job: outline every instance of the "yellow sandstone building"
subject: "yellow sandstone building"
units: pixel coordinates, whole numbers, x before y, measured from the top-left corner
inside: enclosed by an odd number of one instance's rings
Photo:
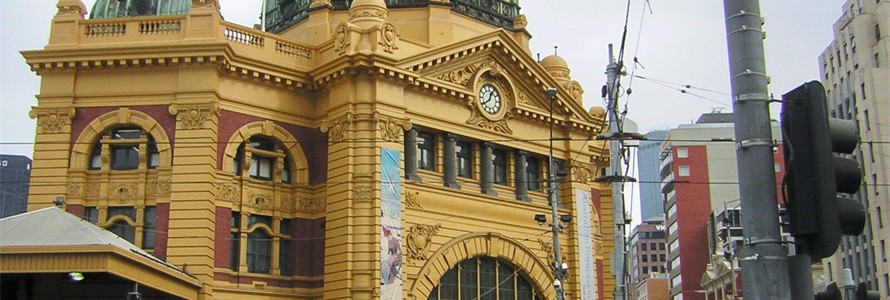
[[[554,55],[537,62],[531,55],[525,17],[519,13],[519,0],[266,0],[263,26],[248,27],[224,21],[217,0],[98,0],[89,11],[80,0],[59,0],[47,47],[22,54],[43,82],[30,116],[38,121],[28,213],[0,220],[3,299],[121,299],[136,292],[146,299],[556,299],[551,230],[535,221],[538,214],[549,217],[548,178],[558,173],[558,213],[566,216],[559,238],[568,277],[562,282],[568,299],[611,299],[614,288],[609,259],[612,254],[611,187],[593,181],[609,163],[608,146],[592,138],[606,131],[604,108],[584,109],[581,86],[572,79],[565,61]],[[556,167],[548,167],[551,144]]]

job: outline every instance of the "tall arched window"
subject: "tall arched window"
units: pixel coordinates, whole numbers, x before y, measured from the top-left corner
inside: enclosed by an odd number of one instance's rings
[[[438,285],[432,290],[428,299],[433,300],[466,300],[470,299],[491,300],[539,300],[544,298],[540,292],[535,290],[529,279],[522,274],[520,270],[505,262],[485,257],[478,257],[463,261],[445,273],[440,280]]]

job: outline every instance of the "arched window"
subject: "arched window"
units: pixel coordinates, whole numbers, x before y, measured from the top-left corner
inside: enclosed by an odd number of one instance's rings
[[[535,290],[530,280],[516,268],[505,262],[485,257],[479,257],[463,261],[445,273],[440,280],[439,285],[432,290],[428,299],[433,300],[462,300],[469,299],[492,300],[539,300],[544,298],[540,292]]]
[[[284,150],[286,148],[279,142],[271,138],[260,136],[255,136],[250,138],[239,146],[238,150],[233,162],[233,171],[238,175],[242,175],[242,167],[245,162],[249,160],[248,174],[251,178],[268,181],[273,181],[277,180],[284,183],[291,183],[291,165],[292,161]],[[281,172],[276,174],[276,170],[279,163]]]
[[[91,150],[91,155],[88,168],[92,170],[98,170],[103,169],[103,156],[108,157],[110,165],[107,169],[114,170],[132,170],[139,169],[143,160],[147,169],[154,169],[158,167],[160,163],[160,155],[155,141],[152,136],[138,127],[126,126],[111,129],[101,135],[99,139],[94,144]],[[102,154],[107,152],[107,156]]]
[[[154,206],[145,206],[141,211],[142,215],[141,224],[137,218],[138,210],[132,206],[105,206],[104,215],[100,216],[101,210],[97,207],[85,207],[84,215],[84,219],[92,223],[102,226],[107,230],[135,245],[150,252],[155,248],[157,213],[157,208]],[[137,232],[141,232],[141,239],[137,239]],[[104,224],[100,224],[100,220],[104,220]]]
[[[250,273],[266,274],[290,276],[294,274],[294,267],[291,263],[291,254],[294,250],[290,242],[293,223],[291,219],[280,219],[258,214],[249,214],[243,232],[241,228],[242,213],[233,210],[231,225],[230,259],[229,268],[237,272],[241,267],[242,258],[240,248],[242,244],[246,242],[246,252],[244,257],[246,265],[246,271]],[[277,274],[273,269],[273,258],[276,254],[278,259]]]

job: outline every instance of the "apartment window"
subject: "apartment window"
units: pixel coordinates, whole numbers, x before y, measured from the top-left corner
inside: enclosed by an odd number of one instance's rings
[[[688,158],[689,154],[688,153],[688,147],[678,147],[677,150],[677,157],[680,158]]]
[[[678,166],[678,176],[690,176],[690,171],[689,166],[682,165],[684,166]]]
[[[655,254],[651,254],[650,257],[650,261],[655,262],[659,261],[657,260],[658,256]]]
[[[642,255],[640,256],[641,262],[645,263],[648,262],[648,256],[646,255]]]
[[[878,195],[879,194],[878,187],[878,183],[877,174],[872,174],[872,180],[874,192],[874,195]]]
[[[472,166],[473,152],[473,145],[468,141],[457,141],[456,146],[456,153],[457,175],[461,177],[468,178],[472,178],[473,174]]]
[[[420,132],[418,135],[417,145],[418,157],[418,168],[431,171],[435,169],[435,137],[432,133]]]
[[[658,249],[661,250],[665,250],[665,243],[659,243],[658,245]],[[664,260],[663,258],[662,260]]]
[[[887,275],[889,274],[885,274],[883,275],[884,279],[884,286],[887,287],[886,292],[886,296],[890,296],[890,276]]]
[[[882,35],[881,34],[881,30],[880,25],[879,23],[875,23],[874,26],[875,39],[877,40],[881,40]]]
[[[875,161],[875,157],[873,143],[869,142],[868,144],[869,150],[870,159],[873,164]]]
[[[494,178],[493,182],[497,184],[504,185],[508,185],[507,178],[507,154],[505,150],[499,149],[494,149],[492,152],[493,159],[494,173]]]
[[[860,85],[860,89],[862,96],[863,99],[866,99],[867,97],[865,83],[861,83]]]
[[[885,240],[881,240],[880,243],[880,248],[882,260],[885,262],[887,261],[886,247]]]
[[[645,243],[641,243],[640,245],[640,249],[641,251],[645,251],[649,250],[647,248],[647,244]]]
[[[642,269],[642,273],[644,274],[648,274],[649,270],[648,266],[643,266]]]
[[[840,50],[837,50],[837,54],[836,52],[838,59],[838,67],[841,67],[842,65],[842,59],[840,59],[841,55],[840,54]]]
[[[666,255],[664,254],[659,254],[659,261],[663,262],[666,261]]]
[[[882,210],[880,206],[877,206],[876,209],[876,216],[877,214],[879,228],[883,228],[884,227],[883,223]]]

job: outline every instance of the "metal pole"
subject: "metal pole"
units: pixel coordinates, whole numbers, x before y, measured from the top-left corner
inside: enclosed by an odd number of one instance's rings
[[[625,215],[623,195],[623,181],[612,181],[612,192],[614,227],[614,248],[612,268],[612,272],[616,280],[616,284],[614,295],[616,300],[624,300],[626,295],[625,282],[625,234],[624,229],[625,223]],[[618,98],[618,87],[616,86],[618,71],[618,64],[615,62],[613,54],[613,44],[608,44],[609,58],[609,64],[607,67],[607,93],[608,105],[607,112],[610,136],[616,136],[620,131],[619,124],[617,98]],[[610,171],[613,176],[622,176],[622,170],[620,162],[620,140],[612,139],[610,142]]]
[[[762,22],[758,0],[724,0],[724,8],[729,58],[729,64],[735,122],[734,126],[742,216],[742,222],[744,243],[740,248],[738,258],[742,273],[744,295],[746,299],[790,299],[789,266],[786,248],[782,246],[779,230],[777,198],[773,154],[773,143],[769,110],[768,78],[766,74],[764,56]]]
[[[555,171],[553,151],[553,127],[554,123],[553,114],[553,104],[557,91],[555,88],[551,88],[546,91],[550,101],[549,148],[549,166],[548,191],[552,215],[551,216],[551,226],[553,243],[554,259],[554,263],[553,267],[556,278],[554,284],[557,294],[557,300],[564,300],[563,275],[559,239],[559,225],[557,193],[557,184],[555,175]]]

